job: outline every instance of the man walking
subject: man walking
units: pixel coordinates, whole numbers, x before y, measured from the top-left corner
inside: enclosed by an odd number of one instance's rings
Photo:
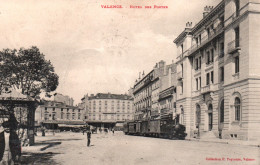
[[[87,138],[88,140],[87,145],[89,148],[90,144],[91,134],[90,129],[87,133]]]

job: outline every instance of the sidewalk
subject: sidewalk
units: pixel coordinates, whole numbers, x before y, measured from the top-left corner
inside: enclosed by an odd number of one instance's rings
[[[215,138],[203,139],[189,138],[187,138],[184,140],[191,141],[205,142],[212,143],[218,143],[227,144],[242,145],[252,146],[256,147],[260,147],[260,142],[258,141],[248,141],[238,140],[222,139]]]

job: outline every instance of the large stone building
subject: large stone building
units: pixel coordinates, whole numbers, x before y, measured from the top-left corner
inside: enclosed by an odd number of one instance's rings
[[[86,95],[82,98],[82,101],[81,106],[84,107],[85,111],[86,111],[85,116],[85,121],[90,125],[92,125],[98,127],[113,128],[118,123],[122,123],[127,120],[132,120],[134,112],[133,111],[133,99],[131,96],[124,94],[99,93],[98,93],[96,95],[92,94],[90,96]]]
[[[177,93],[177,100],[176,104],[177,112],[183,113],[184,117],[183,122],[189,137],[201,136],[202,137],[213,136],[221,138],[248,140],[253,140],[260,139],[260,110],[260,66],[258,62],[259,58],[260,44],[260,32],[257,30],[260,26],[260,5],[259,0],[223,0],[215,7],[208,6],[204,8],[203,18],[194,27],[191,22],[187,22],[185,30],[174,40],[178,48],[177,67],[177,76],[178,80]]]
[[[57,129],[59,127],[73,127],[73,125],[81,125],[85,124],[84,119],[85,112],[84,109],[79,108],[79,107],[67,105],[66,104],[62,102],[52,101],[43,101],[43,104],[38,106],[35,113],[35,120],[37,125],[42,125],[48,128],[53,128]]]
[[[152,120],[159,119],[167,116],[171,118],[177,116],[173,116],[173,112],[175,112],[174,106],[176,97],[174,97],[176,82],[173,78],[176,78],[176,64],[173,63],[167,66],[164,61],[160,61],[160,62],[156,64],[152,71],[151,71],[146,75],[142,74],[142,79],[139,74],[139,79],[135,83],[133,90],[134,97],[135,115],[135,119],[140,121],[145,120]]]

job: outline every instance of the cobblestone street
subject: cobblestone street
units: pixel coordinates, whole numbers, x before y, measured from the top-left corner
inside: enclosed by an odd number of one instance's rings
[[[99,164],[114,164],[118,165],[133,164],[195,164],[259,164],[260,151],[258,147],[238,145],[215,143],[206,142],[171,140],[146,137],[124,135],[122,132],[115,132],[114,136],[110,131],[108,134],[92,134],[91,143],[91,147],[86,147],[87,140],[86,136],[81,133],[64,132],[62,133],[56,133],[55,136],[48,134],[44,137],[38,136],[36,138],[36,144],[37,145],[23,148],[23,152],[22,161],[30,164],[64,164],[71,165],[90,164],[94,165]],[[251,161],[243,160],[248,157]]]

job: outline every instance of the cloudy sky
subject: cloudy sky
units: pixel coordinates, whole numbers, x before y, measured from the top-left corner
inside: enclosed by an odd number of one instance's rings
[[[176,57],[176,48],[173,41],[184,29],[186,22],[191,21],[195,23],[201,19],[204,6],[209,5],[216,6],[221,0],[54,0],[26,0],[8,1],[0,0],[0,49],[7,48],[18,48],[23,47],[27,48],[33,45],[38,46],[40,50],[53,64],[56,72],[60,78],[57,92],[73,97],[77,104],[84,94],[91,93],[105,92],[118,93],[126,93],[138,77],[139,72],[145,71],[146,74],[152,69],[155,64],[161,60],[166,61],[169,65]],[[168,6],[168,9],[130,9],[129,5],[159,5]],[[114,5],[122,5],[124,9],[107,9],[101,8],[101,5]]]

